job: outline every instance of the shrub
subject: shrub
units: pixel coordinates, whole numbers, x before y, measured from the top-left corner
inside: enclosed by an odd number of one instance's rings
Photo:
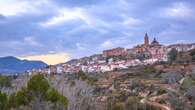
[[[75,82],[76,81],[72,80],[70,82],[70,87],[71,87],[75,86]]]
[[[195,55],[192,56],[192,61],[195,61]]]
[[[152,73],[156,72],[156,69],[154,67],[150,66],[149,67],[145,67],[144,69],[144,73]]]
[[[0,76],[0,88],[5,87],[11,87],[11,78],[10,78],[6,76]]]
[[[53,88],[51,88],[47,80],[43,75],[34,75],[29,81],[27,85],[27,88],[24,88],[17,92],[10,95],[8,103],[10,109],[11,108],[17,108],[21,106],[25,106],[29,104],[29,103],[34,101],[38,101],[38,103],[45,102],[43,101],[47,102],[47,101],[51,102],[55,104],[59,103],[64,105],[64,107],[67,107],[68,103],[68,99],[62,95],[56,90]],[[34,99],[38,99],[39,100],[34,100]],[[35,105],[38,106],[40,105]]]
[[[87,82],[88,84],[93,85],[97,80],[97,78],[88,76],[87,74],[82,71],[79,71],[77,74],[77,79],[80,79]]]
[[[157,93],[157,95],[161,95],[167,93],[167,91],[165,89],[161,88],[160,88]]]
[[[25,88],[24,88],[20,91],[19,91],[14,95],[16,96],[12,96],[16,98],[14,98],[16,103],[16,107],[18,107],[22,105],[27,105],[32,99],[32,97],[31,96]]]
[[[118,102],[113,105],[113,109],[111,110],[124,110],[124,103]]]
[[[82,71],[79,71],[77,74],[77,78],[85,81],[87,79],[87,75]]]
[[[6,94],[1,92],[0,90],[0,109],[2,110],[6,110],[7,104],[8,99]]]
[[[162,104],[166,104],[166,101],[164,99],[160,99],[159,103]]]
[[[135,96],[132,96],[128,98],[126,104],[126,108],[127,108],[131,110],[136,110],[138,108],[139,104],[139,98]]]
[[[59,100],[59,93],[53,88],[52,88],[48,90],[46,94],[46,98],[47,100],[52,102],[55,103]]]
[[[178,52],[174,47],[168,54],[168,59],[171,64],[173,62],[176,61],[178,53]]]
[[[191,79],[193,78],[187,77],[183,80],[183,83],[181,84],[181,88],[185,90],[186,90],[194,85],[194,81]]]
[[[34,76],[30,79],[30,80],[27,85],[27,89],[32,92],[38,95],[38,94],[42,95],[42,99],[46,93],[46,92],[50,87],[49,83],[48,82],[44,77],[44,76],[39,74]]]

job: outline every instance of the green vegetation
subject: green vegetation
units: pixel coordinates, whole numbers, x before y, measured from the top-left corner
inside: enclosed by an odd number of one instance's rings
[[[113,106],[112,110],[124,110],[124,103],[118,102],[119,103],[115,103]]]
[[[0,88],[5,87],[11,87],[11,78],[6,76],[0,76]]]
[[[194,82],[195,80],[195,70],[193,70],[191,76],[191,77],[193,80]]]
[[[128,100],[122,101],[118,100],[118,98],[116,98],[112,97],[109,101],[108,108],[108,110],[159,110],[161,109],[147,104],[144,104],[140,103],[140,98],[136,96],[130,96],[126,99]]]
[[[45,99],[46,95],[46,92],[49,90],[50,86],[48,82],[44,77],[43,75],[36,75],[34,76],[30,79],[30,80],[27,85],[27,90],[28,88],[29,92],[31,92],[34,96],[39,97],[42,99]]]
[[[143,73],[152,73],[156,72],[156,69],[155,68],[151,66],[146,66],[148,67],[145,67],[143,71],[145,72]]]
[[[193,49],[190,53],[191,56],[194,56],[195,54],[195,49]]]
[[[77,79],[86,80],[87,80],[88,76],[82,71],[77,72],[79,73],[75,73],[77,74],[76,77]]]
[[[0,90],[0,106],[1,110],[6,110],[7,109],[7,105],[8,99],[6,94],[2,93],[1,92]]]
[[[194,82],[191,77],[186,77],[183,81],[183,83],[181,85],[181,89],[186,90],[191,87],[195,84],[195,80]]]
[[[168,53],[168,57],[169,63],[174,63],[172,62],[176,61],[178,53],[178,51],[174,48]]]
[[[87,82],[89,85],[93,85],[97,80],[97,78],[95,77],[90,77],[89,75],[85,75],[87,74],[82,71],[79,71],[77,74],[76,78],[79,79],[80,79]]]
[[[160,88],[157,93],[157,95],[161,95],[167,93],[167,91],[165,89],[161,88]]]
[[[54,88],[50,88],[46,93],[46,100],[56,104],[58,101],[61,105],[62,104],[66,107],[68,105],[68,101],[67,98],[59,94],[58,91],[57,92]]]
[[[17,107],[28,105],[26,104],[30,103],[31,99],[32,101],[32,96],[31,98],[30,93],[29,95],[27,89],[23,88],[23,89],[19,91],[16,93],[11,94],[9,97],[8,104],[8,108],[19,108]]]
[[[187,52],[181,52],[183,51],[179,52],[174,48],[168,53],[168,59],[170,64],[175,63],[179,64],[177,63],[182,64],[188,63],[194,61],[195,61],[195,49],[193,50],[191,50]]]
[[[169,96],[169,101],[173,107],[173,110],[190,110],[187,105],[186,101],[176,96],[178,95],[174,94],[171,94],[170,98]]]
[[[149,55],[142,53],[138,53],[140,54],[136,55],[136,58],[140,60],[141,61],[146,60],[144,59],[149,59],[150,58]]]
[[[192,57],[192,61],[195,61],[195,49],[193,49],[190,53],[190,54]]]
[[[128,98],[127,101],[127,105],[126,103],[127,108],[129,108],[131,110],[136,110],[138,107],[139,102],[139,98],[134,96],[132,96]]]
[[[192,61],[195,61],[195,55],[192,56]]]
[[[162,99],[160,99],[159,103],[162,104],[166,104],[166,100]]]
[[[70,81],[70,85],[71,87],[75,86],[75,81],[73,80]]]
[[[32,105],[32,102],[37,102],[35,106],[40,106],[37,104],[44,102],[50,102],[54,104],[54,105],[58,104],[58,103],[63,105],[66,108],[68,104],[68,99],[60,94],[59,95],[58,91],[51,87],[50,86],[48,82],[44,77],[43,75],[36,75],[32,77],[28,83],[26,88],[22,88],[21,90],[16,93],[11,94],[9,97],[6,94],[0,93],[0,107],[4,109],[1,110],[8,110],[12,108],[18,108],[21,106],[27,106],[31,103]]]

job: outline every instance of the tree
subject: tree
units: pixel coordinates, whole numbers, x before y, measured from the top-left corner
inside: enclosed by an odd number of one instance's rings
[[[15,97],[16,107],[18,107],[22,105],[24,105],[24,106],[28,104],[29,103],[31,103],[29,102],[33,99],[32,98],[26,89],[27,88],[23,88],[22,90],[17,92],[14,97]]]
[[[54,103],[54,106],[59,103],[64,105],[65,109],[67,107],[68,103],[68,99],[62,95],[60,95],[58,91],[53,88],[50,87],[49,83],[46,78],[42,75],[38,74],[38,75],[33,76],[29,82],[28,83],[27,88],[30,94],[32,94],[35,99],[37,99],[38,103],[34,103],[35,106],[39,106],[37,105],[44,102],[44,101],[48,101]]]
[[[6,76],[0,76],[0,88],[5,87],[11,87],[11,78]]]
[[[16,93],[12,93],[8,98],[8,103],[7,101],[8,104],[6,105],[10,108],[16,108],[16,96],[15,98]]]
[[[195,61],[195,55],[192,56],[192,61]]]
[[[87,74],[82,71],[79,71],[76,76],[76,78],[87,82],[88,84],[93,85],[97,80],[97,78],[95,77],[91,77],[87,75]],[[74,84],[73,85],[74,87]]]
[[[56,85],[59,90],[63,92],[60,92],[66,96],[68,96],[69,102],[68,106],[69,110],[96,110],[95,106],[94,108],[95,102],[95,101],[93,97],[93,92],[94,88],[87,83],[86,81],[80,80],[74,80],[75,83],[74,86],[70,86],[70,84],[69,83],[65,83],[61,81]],[[63,98],[60,100],[64,100]],[[59,89],[61,88],[63,89]]]
[[[194,49],[192,50],[191,50],[190,54],[192,57],[192,61],[195,61],[195,49]]]
[[[193,56],[195,55],[195,49],[193,49],[192,51],[191,49],[190,55]]]
[[[30,96],[25,88],[21,88],[23,89],[17,92],[18,93],[13,93],[9,96],[7,104],[7,106],[9,109],[13,108],[17,108],[21,106],[22,104],[24,106],[28,104],[29,103],[31,102],[29,101],[33,100],[31,98],[33,97]]]
[[[64,96],[60,94],[59,93],[58,91],[53,88],[51,88],[47,80],[43,75],[36,75],[32,77],[27,84],[27,87],[22,89],[16,93],[11,94],[8,101],[8,107],[11,108],[18,108],[21,106],[27,106],[31,105],[32,109],[35,110],[41,110],[46,108],[51,106],[48,106],[48,102],[52,102],[50,103],[54,105],[54,107],[59,107],[60,107],[64,109],[68,106],[68,99]],[[62,104],[63,106],[63,107],[61,106]],[[58,105],[60,106],[55,106]],[[55,108],[57,109],[59,108]]]
[[[168,59],[170,63],[174,63],[172,62],[176,61],[178,53],[178,51],[174,48],[172,49],[171,50],[168,54]]]
[[[7,104],[8,99],[6,94],[1,92],[0,90],[0,109],[2,110],[6,110]]]
[[[61,104],[66,107],[68,106],[68,99],[65,97],[59,94],[58,91],[53,88],[51,88],[47,91],[46,96],[46,100],[52,102],[53,103],[55,108],[57,109]],[[58,103],[59,106],[57,106]]]
[[[70,82],[70,87],[71,87],[75,86],[75,82],[76,81],[72,80]]]
[[[65,106],[66,108],[68,106],[68,102],[69,102],[67,98],[62,95],[59,95],[59,102]]]
[[[140,60],[141,61],[145,60],[146,59],[147,59],[146,55],[144,53],[140,53],[136,55],[136,58]]]
[[[46,99],[49,101],[56,103],[58,101],[59,97],[59,93],[53,88],[52,88],[48,90],[46,94]]]
[[[88,79],[88,76],[86,75],[87,74],[82,71],[79,71],[77,74],[77,78],[83,80],[84,81]]]
[[[48,82],[44,77],[44,76],[39,74],[34,76],[30,79],[30,80],[27,85],[27,89],[32,93],[38,97],[43,99],[43,97],[44,99],[47,91],[50,87],[49,83]]]

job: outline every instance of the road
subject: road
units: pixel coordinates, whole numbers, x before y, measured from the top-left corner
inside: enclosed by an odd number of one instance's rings
[[[144,98],[139,101],[142,103],[143,103],[151,105],[157,107],[162,109],[160,110],[171,110],[171,108],[165,105],[158,103],[150,101]]]

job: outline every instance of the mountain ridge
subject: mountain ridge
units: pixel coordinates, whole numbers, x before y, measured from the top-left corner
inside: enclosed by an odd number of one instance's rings
[[[0,57],[0,73],[3,74],[12,74],[19,73],[23,73],[28,70],[36,69],[40,69],[45,67],[48,66],[47,64],[41,61],[35,61],[25,60],[21,60],[13,56],[8,56],[4,57]]]

